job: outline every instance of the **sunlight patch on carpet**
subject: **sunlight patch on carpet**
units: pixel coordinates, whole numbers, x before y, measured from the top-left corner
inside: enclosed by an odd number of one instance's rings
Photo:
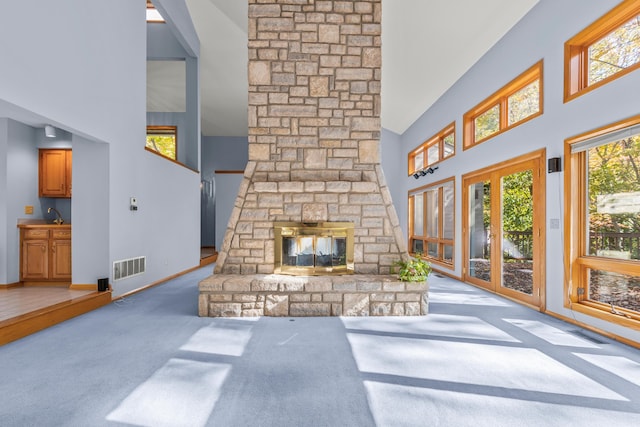
[[[476,343],[455,342],[433,339],[423,340],[349,333],[348,337],[357,366],[361,372],[391,376],[449,382],[453,388],[469,386],[493,387],[499,390],[529,391],[570,396],[579,396],[626,401],[627,399],[617,393],[537,350],[510,346],[488,345]]]
[[[476,294],[464,294],[456,293],[438,292],[438,293],[429,293],[429,303],[457,304],[505,307],[509,306],[509,303],[505,301],[495,297],[478,293]]]
[[[589,348],[600,348],[600,347],[591,342],[549,325],[539,321],[520,319],[504,319],[505,321],[510,323],[533,335],[554,345]]]
[[[376,425],[400,427],[427,426],[460,426],[489,427],[503,426],[540,427],[543,419],[545,427],[563,427],[575,425],[603,426],[622,425],[640,425],[640,417],[638,413],[593,408],[574,402],[563,404],[515,399],[505,396],[481,395],[448,390],[418,387],[384,383],[373,381],[364,381],[370,406]]]
[[[221,324],[215,323],[202,328],[195,333],[180,349],[186,351],[190,351],[211,354],[216,354],[232,356],[241,356],[245,348],[251,337],[252,324],[232,322],[227,322]]]
[[[640,387],[640,364],[625,357],[617,356],[573,353],[577,356],[589,362],[618,376],[623,379],[628,381]]]
[[[346,329],[379,332],[389,333],[391,336],[395,333],[400,334],[433,335],[437,336],[508,342],[520,342],[520,341],[498,328],[474,316],[462,316],[430,313],[427,317],[394,317],[378,318],[356,317],[342,317],[341,319]]]
[[[208,419],[219,397],[222,386],[231,368],[228,364],[208,363],[179,359],[171,359],[147,380],[136,388],[118,407],[107,416],[107,420],[141,426],[165,427],[182,426],[198,427],[206,425]]]

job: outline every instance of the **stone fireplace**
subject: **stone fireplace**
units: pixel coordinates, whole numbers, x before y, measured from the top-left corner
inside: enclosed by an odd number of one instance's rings
[[[212,277],[200,284],[200,315],[322,315],[367,314],[426,314],[426,285],[409,290],[391,274],[394,262],[407,256],[405,242],[380,163],[381,0],[342,1],[334,0],[249,0],[248,62],[249,159]],[[346,250],[344,266],[334,268],[317,250],[318,245],[337,247],[342,240],[286,239],[277,246],[276,224],[303,223],[299,230],[323,223],[351,223],[352,249]],[[301,272],[299,263],[309,268],[312,257],[315,263],[302,274],[321,275],[308,279],[282,277],[282,273]],[[307,247],[294,258],[283,249]],[[350,274],[346,276],[326,275],[335,273]]]

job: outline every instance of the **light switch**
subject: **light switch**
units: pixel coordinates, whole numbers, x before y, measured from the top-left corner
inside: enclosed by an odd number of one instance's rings
[[[24,207],[24,213],[27,214],[32,215],[33,213],[33,206],[28,205]]]

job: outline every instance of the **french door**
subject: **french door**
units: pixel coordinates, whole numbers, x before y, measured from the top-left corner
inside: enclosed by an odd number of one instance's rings
[[[545,225],[545,172],[544,167],[545,151],[541,150],[463,176],[463,259],[463,280],[540,309],[544,310],[545,271],[544,267]]]

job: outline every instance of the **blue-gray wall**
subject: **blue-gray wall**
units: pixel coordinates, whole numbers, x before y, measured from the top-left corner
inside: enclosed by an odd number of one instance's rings
[[[201,237],[204,246],[214,245],[220,250],[228,221],[236,199],[243,173],[214,173],[218,171],[244,171],[248,158],[248,137],[202,137],[202,170],[203,188],[212,187],[213,201],[203,195]]]
[[[6,202],[1,201],[8,201],[8,196],[7,173],[1,172],[7,170],[8,140],[8,119],[4,118],[0,118],[0,285],[1,284],[13,283],[13,281],[9,282],[8,276],[7,265],[9,254],[9,245],[7,234],[9,228],[7,216],[7,211],[8,207]]]
[[[462,260],[461,199],[461,175],[544,147],[547,157],[563,157],[565,138],[638,114],[638,89],[640,85],[640,71],[633,72],[568,103],[563,103],[564,62],[564,42],[619,3],[617,0],[586,2],[579,0],[541,0],[535,7],[402,135],[403,157],[401,161],[405,167],[408,152],[456,119],[456,156],[442,162],[435,174],[416,180],[405,175],[401,197],[406,201],[406,192],[410,189],[452,176],[456,177],[455,269],[447,272],[461,277]],[[544,59],[544,114],[466,151],[462,150],[462,118],[463,114],[541,59]],[[562,229],[552,229],[546,226],[546,310],[571,318],[636,341],[640,341],[639,332],[571,311],[564,307],[564,271],[563,260],[564,237]],[[546,203],[547,222],[553,219],[563,220],[563,173],[547,174]]]
[[[407,231],[407,202],[406,193],[403,194],[406,174],[407,170],[406,163],[406,155],[403,153],[402,146],[401,136],[384,128],[381,133],[381,146],[380,150],[381,160],[381,164],[389,190],[391,194],[394,206],[399,219],[401,228]]]
[[[11,2],[4,5],[0,18],[0,39],[10,42],[0,44],[0,57],[4,58],[0,73],[0,117],[12,117],[12,112],[19,109],[21,122],[50,123],[72,135],[72,145],[84,144],[74,156],[74,196],[72,200],[73,223],[103,231],[99,233],[73,233],[73,284],[91,283],[109,271],[114,260],[147,255],[147,270],[145,274],[113,283],[115,295],[120,295],[199,265],[200,215],[199,174],[147,152],[142,147],[146,132],[146,34],[145,3],[126,0],[112,0],[106,9],[103,4],[81,0],[58,2],[35,0],[30,2]],[[180,0],[170,7],[181,15],[175,21],[184,24],[188,18],[185,2]],[[5,156],[9,165],[12,161],[7,139],[0,137],[0,159]],[[17,217],[6,217],[3,235],[15,228]],[[129,199],[132,195],[139,199],[139,211],[129,211]],[[102,199],[96,206],[93,197],[84,196],[94,188]],[[0,211],[8,212],[12,206],[4,197],[0,202]],[[194,42],[192,35],[181,39]],[[12,106],[8,111],[1,107]]]
[[[178,141],[177,160],[195,170],[199,170],[200,150],[200,128],[199,59],[190,52],[199,51],[199,41],[195,46],[180,44],[181,38],[172,25],[152,23],[147,25],[147,60],[183,61],[185,65],[185,95],[186,107],[184,112],[147,112],[147,125],[173,125],[178,126]],[[173,2],[172,8],[180,2]],[[183,26],[187,26],[182,19]]]
[[[37,195],[38,191],[38,153],[35,147],[35,130],[30,127],[9,119],[1,120],[5,126],[5,143],[3,152],[6,159],[6,168],[0,169],[7,172],[3,175],[6,184],[4,196],[0,200],[5,200],[4,209],[5,218],[4,237],[0,246],[0,283],[16,283],[19,279],[19,233],[16,218],[24,217],[24,206],[30,205],[34,207],[34,217],[41,217],[42,213]],[[0,148],[2,143],[0,136]]]

